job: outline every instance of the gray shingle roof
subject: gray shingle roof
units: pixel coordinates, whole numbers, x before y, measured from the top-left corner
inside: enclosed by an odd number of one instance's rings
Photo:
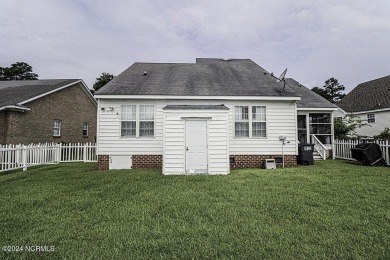
[[[390,75],[385,77],[380,78],[360,84],[344,97],[338,105],[344,110],[348,112],[356,112],[373,110],[386,108],[390,108]]]
[[[266,73],[264,69],[249,59],[235,59],[228,61],[224,61],[221,59],[197,59],[195,63],[135,63],[99,90],[95,95],[167,95],[190,96],[298,96],[287,86],[284,94],[283,92],[283,83],[277,82],[275,78]],[[147,75],[143,75],[146,70]]]
[[[308,88],[299,83],[295,80],[291,78],[288,78],[287,81],[288,85],[299,95],[301,96],[301,101],[300,99],[297,103],[297,107],[300,108],[337,108],[337,106],[333,104],[321,96],[316,93],[312,91]]]
[[[47,80],[28,80],[6,81],[0,81],[0,107],[11,105],[16,105],[24,101],[28,100],[46,93],[57,89],[74,82],[79,81],[78,79],[51,79]]]

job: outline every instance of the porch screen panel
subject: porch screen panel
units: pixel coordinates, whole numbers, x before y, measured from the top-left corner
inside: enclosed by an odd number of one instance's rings
[[[149,136],[153,137],[154,135],[154,105],[140,105],[140,124],[139,135],[142,136]]]
[[[332,136],[332,131],[331,114],[329,113],[310,113],[309,116],[309,127],[310,133],[311,135],[315,135],[323,144],[331,144]]]
[[[247,106],[235,106],[235,137],[249,137],[249,107]]]
[[[136,105],[124,105],[122,106],[121,117],[121,136],[136,136]]]

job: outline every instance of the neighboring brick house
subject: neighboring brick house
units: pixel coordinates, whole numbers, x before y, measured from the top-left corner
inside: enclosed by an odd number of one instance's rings
[[[55,142],[78,142],[82,143],[89,142],[94,142],[96,138],[96,116],[97,103],[90,91],[83,81],[78,79],[51,79],[47,80],[5,81],[0,81],[0,144],[20,144]]]

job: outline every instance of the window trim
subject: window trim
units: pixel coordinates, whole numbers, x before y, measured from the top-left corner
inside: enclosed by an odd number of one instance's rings
[[[372,123],[376,123],[376,118],[375,113],[367,113],[367,123]],[[370,122],[370,120],[374,120],[372,121]],[[373,116],[371,117],[368,116]]]
[[[121,112],[119,116],[120,121],[119,126],[119,137],[122,138],[136,138],[137,136],[137,105],[135,104],[128,104],[124,105],[121,105]],[[123,107],[125,106],[135,106],[135,110],[136,118],[135,120],[136,124],[136,134],[134,135],[128,135],[122,136],[122,123],[123,121],[127,122],[131,122],[134,120],[122,120]]]
[[[137,104],[131,103],[133,104],[122,104],[120,108],[121,113],[119,116],[119,138],[128,139],[128,138],[145,139],[155,139],[156,137],[156,106],[157,105],[148,103],[146,104]],[[134,136],[122,136],[122,116],[123,106],[135,106],[136,112],[136,121],[135,119],[136,125],[136,135]],[[140,106],[142,105],[149,106],[153,106],[153,115],[154,121],[153,119],[154,125],[153,132],[153,136],[141,136],[139,135],[140,131]]]
[[[61,119],[54,119],[53,124],[53,131],[52,133],[53,137],[61,137],[61,133],[62,121]],[[55,129],[58,129],[58,135],[55,134]],[[56,128],[56,122],[60,123],[59,124],[58,128],[57,126]]]
[[[233,107],[233,116],[232,114],[233,120],[233,139],[268,139],[268,107],[267,105],[257,104],[234,104]],[[239,107],[237,106],[247,106],[248,108],[249,136],[247,137],[236,137],[235,132],[235,125],[236,121],[235,116],[235,107]],[[260,136],[258,137],[253,137],[252,132],[252,123],[254,122],[264,122],[267,124],[266,125],[265,129],[266,133],[265,137]],[[260,107],[264,107],[265,109],[265,121],[253,121],[252,118],[252,107],[254,107],[255,106]]]
[[[83,137],[87,138],[89,135],[89,123],[87,122],[83,122]],[[84,131],[86,131],[86,134],[84,134]],[[84,129],[85,127],[86,125],[86,129]]]

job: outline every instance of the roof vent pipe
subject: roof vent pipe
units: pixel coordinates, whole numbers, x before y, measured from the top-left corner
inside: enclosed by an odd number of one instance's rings
[[[144,71],[143,76],[146,76],[147,75],[147,71]]]

